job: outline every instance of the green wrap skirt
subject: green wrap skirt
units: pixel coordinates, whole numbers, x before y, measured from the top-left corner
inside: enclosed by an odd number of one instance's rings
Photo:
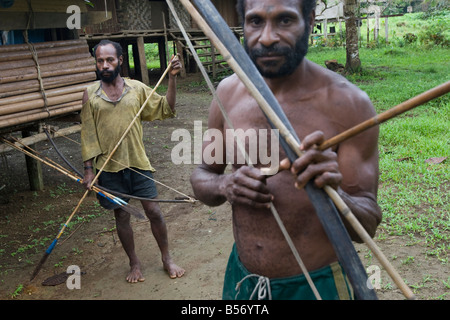
[[[225,300],[245,300],[258,299],[262,300],[266,299],[281,300],[316,300],[315,296],[306,279],[303,274],[284,278],[277,278],[271,279],[249,272],[241,262],[239,258],[235,243],[229,258],[225,275],[222,298]],[[309,274],[323,300],[350,300],[354,299],[353,292],[346,275],[339,262],[336,262],[317,270],[310,271]]]

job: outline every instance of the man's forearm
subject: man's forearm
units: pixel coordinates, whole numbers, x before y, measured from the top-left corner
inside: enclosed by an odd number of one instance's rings
[[[94,170],[93,159],[88,159],[90,160],[84,161],[84,172],[83,185],[87,188],[89,189],[93,180],[95,176],[94,174]]]
[[[381,211],[375,199],[370,196],[352,196],[345,192],[339,187],[338,193],[347,205],[354,215],[365,229],[370,236],[373,237],[380,222],[382,216]],[[357,242],[361,243],[362,241],[352,227],[344,217],[343,221],[352,239]]]
[[[85,172],[87,170],[92,170],[94,169],[93,164],[93,159],[89,159],[89,160],[84,161],[84,168]]]
[[[176,77],[178,76],[174,76],[170,74],[169,73],[168,91],[167,89],[166,97],[167,101],[169,104],[173,112],[174,110],[175,112],[176,96]]]
[[[218,206],[222,204],[226,201],[226,197],[223,193],[223,179],[225,179],[225,175],[212,172],[206,170],[200,167],[196,168],[191,176],[191,182],[196,198],[198,199],[207,205],[212,206]]]

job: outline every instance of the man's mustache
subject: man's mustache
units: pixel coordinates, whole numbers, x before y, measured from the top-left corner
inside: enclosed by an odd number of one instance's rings
[[[115,73],[112,71],[101,71],[100,74],[103,75],[112,75]]]
[[[267,47],[255,48],[251,50],[251,55],[256,58],[270,56],[287,56],[291,53],[291,49],[283,47],[277,46],[269,46],[271,47]]]

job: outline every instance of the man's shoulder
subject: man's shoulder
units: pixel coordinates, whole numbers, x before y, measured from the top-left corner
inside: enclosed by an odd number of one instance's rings
[[[83,98],[82,103],[85,104],[93,95],[98,89],[100,86],[100,80],[96,80],[98,81],[95,81],[86,87],[86,88],[83,94]]]
[[[369,114],[373,114],[374,110],[372,103],[367,93],[342,75],[326,68],[315,63],[311,62],[312,74],[319,83],[317,84],[320,88],[321,93],[320,96],[327,100],[330,107],[335,106],[340,113],[348,114],[349,113],[361,115]]]
[[[86,89],[88,93],[95,92],[100,86],[100,80],[96,80],[98,81],[95,81],[86,88]]]
[[[221,92],[234,92],[244,86],[242,82],[236,74],[233,74],[229,76],[220,81],[219,86],[218,84],[217,90]]]
[[[353,98],[366,98],[367,96],[364,91],[357,86],[342,75],[334,71],[327,69],[327,68],[310,61],[311,67],[314,71],[312,73],[317,80],[321,82],[321,86],[327,89],[330,94],[335,95],[339,97],[346,98],[346,97]]]
[[[308,69],[310,74],[316,79],[321,81],[325,85],[341,85],[339,86],[351,85],[350,81],[340,74],[314,62],[304,59],[308,64]]]
[[[124,77],[123,80],[124,78],[125,83],[132,87],[147,87],[144,83],[140,81],[135,79],[127,78]]]

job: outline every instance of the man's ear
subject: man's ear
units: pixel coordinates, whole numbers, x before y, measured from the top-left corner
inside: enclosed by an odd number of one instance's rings
[[[122,65],[123,61],[123,56],[122,54],[119,58],[119,64]]]
[[[315,10],[311,10],[311,12],[309,16],[310,33],[312,33],[313,28],[315,23]]]

